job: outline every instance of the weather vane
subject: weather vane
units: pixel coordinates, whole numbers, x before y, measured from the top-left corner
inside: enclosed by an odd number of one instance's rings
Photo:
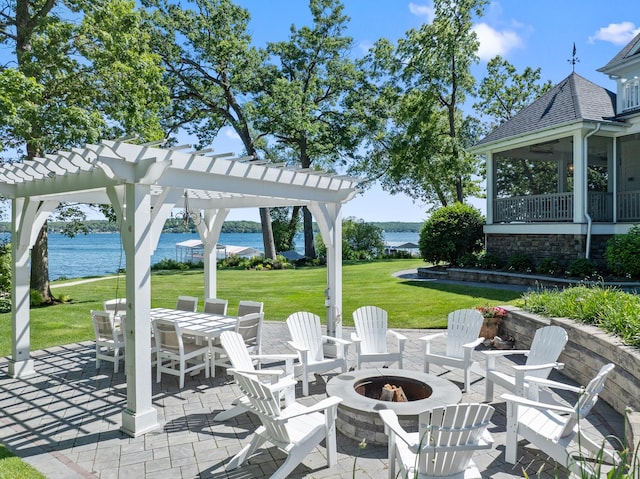
[[[576,53],[577,53],[576,48],[575,42],[574,41],[573,46],[572,58],[567,61],[572,64],[572,71],[575,72],[575,66],[580,60],[577,58]]]

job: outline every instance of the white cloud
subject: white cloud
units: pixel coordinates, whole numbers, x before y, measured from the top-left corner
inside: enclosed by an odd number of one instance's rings
[[[223,131],[224,136],[229,139],[234,140],[239,140],[240,138],[236,131],[232,128],[224,128]]]
[[[479,45],[478,56],[483,60],[489,60],[497,55],[506,56],[512,50],[522,46],[522,41],[516,32],[508,30],[499,31],[491,27],[485,23],[480,23],[472,27],[478,37]]]
[[[601,27],[594,35],[589,37],[589,42],[594,43],[596,39],[612,43],[616,45],[625,45],[630,41],[640,32],[640,28],[636,28],[634,23],[629,21],[615,24],[610,24],[605,27]]]
[[[409,4],[409,9],[411,13],[416,16],[426,18],[427,23],[432,23],[435,16],[435,12],[433,6],[425,5],[421,5],[411,2]]]

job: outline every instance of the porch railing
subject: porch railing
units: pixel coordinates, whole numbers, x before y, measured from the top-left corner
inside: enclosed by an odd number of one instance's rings
[[[529,222],[571,222],[573,218],[573,192],[542,195],[519,196],[506,198],[499,198],[494,200],[494,223]],[[613,222],[613,194],[605,192],[588,192],[588,210],[594,222]],[[640,191],[617,193],[617,222],[640,222]]]
[[[539,222],[544,221],[565,222],[572,221],[573,215],[573,193],[553,193],[555,194],[542,195],[520,196],[505,198],[499,198],[494,201],[494,222],[498,223],[503,222]]]
[[[626,192],[618,193],[617,210],[617,220],[623,222],[640,221],[640,191],[632,191]]]

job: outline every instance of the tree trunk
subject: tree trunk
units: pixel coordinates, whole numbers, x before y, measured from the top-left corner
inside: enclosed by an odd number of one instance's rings
[[[41,293],[44,303],[49,303],[53,302],[53,296],[50,289],[48,258],[48,235],[47,224],[46,221],[39,233],[31,253],[31,273],[30,288]]]
[[[306,206],[303,210],[304,240],[305,240],[305,256],[312,259],[316,257],[316,253],[315,248],[313,234],[313,218],[311,213]]]
[[[263,238],[264,252],[265,258],[276,259],[276,252],[275,243],[273,235],[272,225],[269,210],[269,208],[264,208],[260,208],[260,214]]]

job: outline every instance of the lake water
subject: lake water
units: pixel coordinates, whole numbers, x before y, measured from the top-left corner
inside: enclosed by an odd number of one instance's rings
[[[49,256],[50,280],[61,278],[74,278],[112,274],[121,268],[125,268],[125,257],[118,233],[108,233],[81,235],[71,238],[52,232],[49,236]],[[198,234],[178,233],[165,233],[160,236],[160,241],[151,261],[153,265],[165,258],[176,259],[176,243],[192,239],[199,239]],[[262,235],[258,233],[221,233],[219,243],[227,245],[245,246],[263,250]],[[418,242],[418,233],[385,233],[385,242]],[[304,252],[304,244],[302,235],[298,235],[295,242],[299,252]],[[5,233],[0,233],[0,242],[9,241],[10,235]]]

